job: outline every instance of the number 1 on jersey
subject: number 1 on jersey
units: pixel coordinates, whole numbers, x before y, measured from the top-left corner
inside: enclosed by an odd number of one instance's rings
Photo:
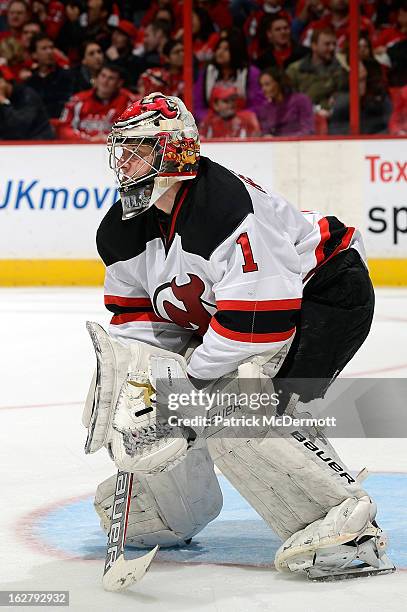
[[[253,255],[249,239],[247,232],[245,232],[240,235],[236,241],[236,243],[240,245],[245,263],[242,267],[244,273],[249,272],[258,271],[258,265],[254,261]]]

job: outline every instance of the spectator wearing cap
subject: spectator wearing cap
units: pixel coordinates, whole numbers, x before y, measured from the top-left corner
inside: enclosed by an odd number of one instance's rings
[[[58,134],[61,139],[92,142],[105,142],[112,125],[121,113],[135,100],[135,96],[129,91],[123,88],[124,80],[122,70],[119,66],[110,64],[104,66],[96,77],[94,87],[90,90],[80,92],[73,96],[66,104],[60,119]]]
[[[138,59],[133,53],[134,45],[139,37],[138,31],[134,25],[129,21],[125,20],[120,20],[113,30],[111,40],[111,45],[106,51],[106,56],[109,62],[121,66],[126,72],[128,76],[128,85],[133,88],[136,85],[139,74],[139,63]]]
[[[81,61],[79,66],[72,70],[73,84],[73,93],[84,90],[91,89],[94,85],[96,77],[103,65],[104,61],[104,57],[103,52],[99,44],[93,41],[87,41],[83,43],[80,53]]]
[[[0,66],[0,139],[5,140],[48,140],[54,138],[54,132],[50,125],[45,108],[39,96],[30,88],[23,84],[17,84],[13,82],[12,73],[4,66]]]
[[[37,67],[33,72],[32,76],[26,81],[29,86],[37,92],[43,101],[49,117],[52,118],[58,118],[66,102],[72,94],[73,89],[72,74],[70,70],[59,67],[56,60],[54,42],[45,34],[41,34],[34,37],[31,43],[30,49],[33,59],[36,63]]]
[[[183,69],[184,57],[184,51],[183,42],[176,40],[170,40],[165,45],[163,51],[163,55],[167,60],[163,68],[158,67],[149,69],[142,74],[139,79],[137,88],[138,94],[142,97],[154,92],[159,91],[166,95],[175,96],[183,99],[184,91]]]
[[[194,114],[197,120],[201,121],[208,108],[212,90],[216,84],[226,84],[235,86],[238,92],[240,109],[246,107],[251,110],[260,105],[264,99],[258,80],[260,72],[258,68],[250,64],[245,39],[241,32],[232,31],[224,38],[220,39],[215,49],[214,59],[204,69],[200,69],[197,80],[194,86]]]
[[[266,101],[255,111],[261,128],[262,135],[277,136],[300,136],[312,134],[314,130],[314,119],[312,103],[308,96],[293,91],[289,80],[283,69],[273,67],[263,70],[260,76],[260,82]]]
[[[28,22],[30,18],[30,11],[29,4],[23,0],[12,0],[9,4],[7,10],[7,19],[6,30],[0,33],[0,39],[8,37],[13,37],[19,40],[21,35],[24,24]]]
[[[211,92],[210,104],[210,108],[200,125],[200,133],[202,137],[209,138],[240,138],[255,137],[260,135],[260,128],[255,114],[251,111],[238,109],[238,101],[239,95],[236,87],[229,84],[216,85]]]
[[[330,29],[321,30],[317,29],[312,36],[311,49],[312,53],[304,58],[289,65],[286,72],[292,84],[294,91],[304,93],[310,97],[314,105],[328,111],[332,105],[332,96],[340,91],[346,90],[348,81],[348,76],[335,57],[336,40],[335,33]]]
[[[259,45],[261,50],[259,57],[256,63],[259,68],[262,69],[273,66],[277,66],[285,68],[290,64],[304,57],[309,54],[309,49],[297,43],[292,39],[289,20],[283,16],[277,15],[267,19],[267,25],[265,28],[265,43]]]

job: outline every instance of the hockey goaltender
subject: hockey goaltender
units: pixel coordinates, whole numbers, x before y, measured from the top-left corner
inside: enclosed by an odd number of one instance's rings
[[[200,155],[199,134],[193,117],[180,99],[154,93],[132,104],[113,126],[108,141],[110,164],[119,182],[120,199],[106,214],[97,233],[97,248],[106,267],[105,305],[113,314],[108,333],[95,323],[88,323],[97,356],[97,369],[88,394],[83,421],[88,430],[85,452],[94,452],[104,445],[119,470],[133,474],[133,488],[125,543],[140,547],[185,545],[221,512],[222,496],[214,469],[214,463],[283,541],[274,558],[279,572],[301,572],[313,579],[331,579],[392,571],[394,567],[385,553],[386,538],[375,520],[376,504],[361,486],[362,477],[353,478],[324,435],[312,438],[306,428],[297,430],[299,435],[277,436],[270,427],[254,437],[208,436],[205,428],[170,427],[159,418],[156,389],[160,385],[174,393],[187,393],[197,389],[210,389],[226,376],[238,390],[241,380],[259,392],[265,380],[284,390],[285,381],[298,380],[298,386],[288,385],[286,413],[293,414],[296,401],[307,402],[324,394],[328,385],[350,360],[369,334],[374,308],[374,293],[365,262],[361,234],[336,218],[311,211],[300,212],[282,197]],[[109,530],[116,479],[112,477],[98,485],[94,504],[105,529]],[[181,415],[192,418],[201,410],[193,405],[180,408]]]

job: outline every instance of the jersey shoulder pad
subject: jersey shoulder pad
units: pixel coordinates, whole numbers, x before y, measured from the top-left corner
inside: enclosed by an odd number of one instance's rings
[[[216,248],[230,236],[248,215],[254,212],[251,196],[240,178],[229,170],[205,157],[201,157],[198,177],[194,180],[190,190],[180,233],[184,250],[199,255],[208,260]]]
[[[107,267],[119,261],[125,261],[139,255],[145,251],[147,242],[159,236],[159,230],[155,222],[152,209],[148,210],[142,214],[126,221],[122,221],[122,207],[121,202],[119,199],[108,211],[102,220],[97,231],[96,240],[97,248],[100,256]]]

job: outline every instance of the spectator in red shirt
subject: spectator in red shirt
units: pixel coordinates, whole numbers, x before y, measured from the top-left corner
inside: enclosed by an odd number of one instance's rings
[[[256,113],[263,135],[280,136],[300,136],[312,134],[314,130],[314,118],[312,101],[307,95],[294,92],[288,77],[282,69],[274,67],[263,71],[260,77],[260,82],[266,101],[263,105],[256,109]]]
[[[290,24],[287,17],[277,15],[267,19],[268,24],[265,30],[266,45],[262,50],[257,62],[258,67],[262,69],[272,66],[286,67],[291,63],[296,61],[302,58],[310,52],[309,49],[293,41],[291,35]]]
[[[18,40],[21,38],[22,31],[24,24],[28,22],[30,18],[30,9],[28,4],[22,0],[12,0],[8,6],[7,13],[7,29],[0,33],[0,39],[12,36]]]
[[[58,134],[60,139],[67,139],[92,142],[105,142],[112,125],[123,111],[135,100],[135,96],[129,91],[123,88],[124,76],[121,69],[117,66],[111,65],[105,65],[96,78],[94,88],[76,94],[67,102],[61,116]]]
[[[235,86],[228,85],[218,85],[213,88],[210,101],[210,108],[204,119],[200,125],[200,133],[202,137],[211,138],[240,138],[255,137],[260,135],[260,128],[256,116],[253,112],[246,110],[237,110],[238,104],[238,92]]]

